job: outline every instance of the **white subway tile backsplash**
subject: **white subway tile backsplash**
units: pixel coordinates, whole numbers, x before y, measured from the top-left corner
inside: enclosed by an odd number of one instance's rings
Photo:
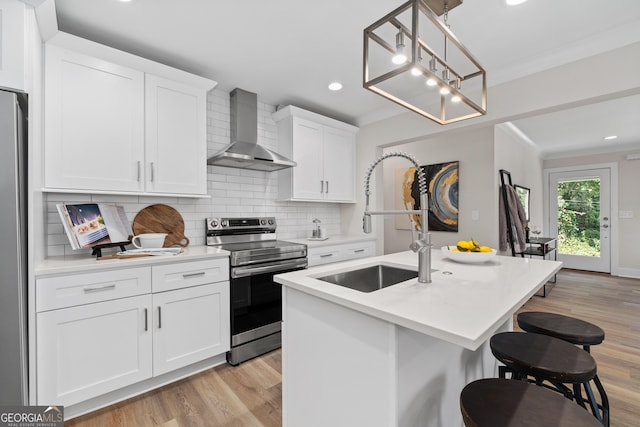
[[[47,256],[58,256],[75,253],[68,243],[55,205],[62,202],[77,203],[105,203],[123,206],[128,218],[132,222],[138,212],[148,205],[159,203],[170,205],[180,212],[185,222],[185,233],[190,240],[191,245],[205,245],[205,218],[219,216],[239,217],[244,216],[275,216],[278,224],[278,239],[307,238],[313,229],[312,218],[319,218],[330,235],[340,233],[340,204],[333,204],[277,201],[277,172],[272,173],[215,166],[207,166],[208,198],[192,198],[77,194],[69,193],[49,193],[45,195],[47,204],[46,226],[47,234]],[[208,96],[207,128],[208,156],[213,154],[230,144],[230,132],[229,93],[216,88]],[[278,152],[277,126],[270,116],[275,110],[275,106],[258,101],[258,143]]]

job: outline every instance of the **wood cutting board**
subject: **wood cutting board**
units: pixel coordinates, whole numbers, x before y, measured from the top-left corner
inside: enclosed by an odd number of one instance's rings
[[[189,239],[185,236],[184,231],[185,227],[183,219],[179,212],[170,206],[162,204],[155,204],[144,208],[135,217],[132,224],[132,229],[135,235],[146,233],[168,233],[165,239],[163,247],[169,247],[175,245],[186,247],[189,243]]]

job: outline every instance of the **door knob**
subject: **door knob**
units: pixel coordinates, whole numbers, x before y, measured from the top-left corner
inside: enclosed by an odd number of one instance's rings
[[[605,229],[609,227],[609,225],[608,224],[604,224],[603,223],[602,228],[606,228]]]
[[[609,218],[607,217],[603,217],[604,222],[605,221],[608,221]]]

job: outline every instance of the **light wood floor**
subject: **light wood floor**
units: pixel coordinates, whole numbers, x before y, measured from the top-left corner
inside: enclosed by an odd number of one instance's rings
[[[234,367],[224,365],[90,414],[65,422],[65,427],[152,426],[171,427],[198,426],[232,427],[239,426],[281,427],[281,354],[279,350]],[[599,375],[608,393],[611,405],[611,427],[640,427],[640,280],[616,278],[604,275],[564,271],[558,275],[558,282],[547,298],[533,297],[521,310],[549,311],[574,316],[597,324],[606,331],[604,344],[592,347],[592,353],[598,364]]]

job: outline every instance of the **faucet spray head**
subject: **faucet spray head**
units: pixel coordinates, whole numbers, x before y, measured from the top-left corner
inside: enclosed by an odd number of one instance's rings
[[[372,230],[372,226],[371,215],[365,213],[363,216],[363,229],[364,233],[370,234]]]

